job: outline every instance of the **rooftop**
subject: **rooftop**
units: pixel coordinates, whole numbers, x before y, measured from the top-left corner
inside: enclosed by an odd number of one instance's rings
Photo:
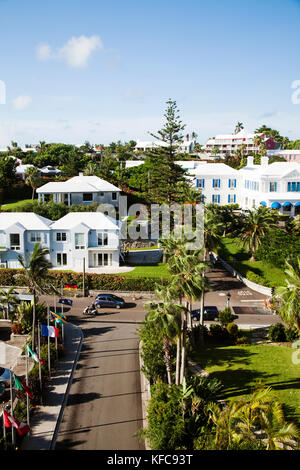
[[[48,230],[50,225],[52,224],[52,221],[48,219],[36,214],[32,212],[0,212],[0,230],[4,230],[15,224],[19,224],[26,230]]]
[[[88,176],[80,175],[72,178],[66,181],[60,182],[50,182],[37,189],[37,193],[71,193],[94,192],[116,192],[121,190],[112,184],[96,176]]]
[[[121,222],[117,221],[101,212],[70,212],[60,219],[52,223],[51,229],[56,230],[63,230],[72,229],[80,224],[84,224],[89,229],[100,230],[104,229],[111,230],[120,230]]]

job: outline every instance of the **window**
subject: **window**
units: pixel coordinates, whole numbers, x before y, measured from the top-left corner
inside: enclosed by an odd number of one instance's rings
[[[67,254],[65,253],[57,253],[57,265],[59,266],[63,266],[67,265]]]
[[[220,202],[220,195],[218,194],[216,195],[212,195],[212,203],[214,203],[219,204]]]
[[[108,234],[104,232],[105,233],[99,233],[97,234],[98,238],[98,246],[107,246],[108,244]]]
[[[236,203],[236,195],[234,194],[228,194],[228,201],[229,205],[231,203]]]
[[[88,202],[93,201],[93,193],[83,193],[83,200],[84,202]]]
[[[270,192],[276,192],[277,190],[277,182],[270,182],[269,189]]]
[[[212,184],[214,189],[215,188],[220,188],[220,179],[213,179]]]
[[[67,240],[66,233],[64,232],[57,232],[56,235],[56,241],[65,241]]]
[[[85,248],[84,243],[84,233],[75,233],[75,249],[83,249]]]
[[[299,192],[300,190],[300,182],[288,182],[288,192]]]
[[[203,189],[205,186],[205,179],[197,179],[196,182],[196,187],[199,188]]]
[[[116,192],[112,192],[112,200],[116,200],[117,198],[117,193]]]
[[[13,250],[20,250],[20,235],[18,234],[10,234],[10,248]]]
[[[236,188],[236,179],[230,179],[229,178],[228,183],[229,188]]]
[[[37,242],[41,242],[41,233],[37,232],[31,232],[30,237],[30,242],[37,243]]]

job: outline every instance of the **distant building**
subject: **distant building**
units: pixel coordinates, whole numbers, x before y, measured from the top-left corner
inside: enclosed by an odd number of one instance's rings
[[[272,156],[276,156],[284,158],[287,162],[295,162],[300,163],[300,150],[287,150],[280,149],[276,150],[271,150],[267,152],[268,157]]]
[[[258,146],[256,146],[254,140],[256,136],[260,136],[265,144],[267,150],[275,150],[275,143],[273,138],[266,136],[263,133],[259,134],[250,133],[244,130],[242,130],[235,134],[230,134],[218,135],[214,138],[208,140],[202,148],[208,155],[211,155],[216,148],[216,156],[224,157],[233,155],[240,145],[245,144],[245,153],[247,156],[250,152],[254,152],[258,150]]]
[[[44,202],[51,197],[55,203],[63,202],[69,206],[73,204],[81,204],[88,205],[95,202],[99,204],[111,204],[118,208],[119,202],[119,194],[121,190],[117,187],[106,181],[96,176],[84,176],[81,172],[78,176],[74,177],[66,181],[60,182],[50,182],[37,189],[37,191],[39,202]]]
[[[137,152],[144,152],[149,151],[156,148],[163,147],[167,147],[170,145],[166,142],[157,140],[158,141],[137,141],[135,148],[136,153]],[[195,142],[194,140],[190,140],[190,137],[188,133],[185,137],[184,141],[180,143],[178,143],[178,146],[177,153],[184,153],[188,154],[193,152],[194,144],[195,146]]]

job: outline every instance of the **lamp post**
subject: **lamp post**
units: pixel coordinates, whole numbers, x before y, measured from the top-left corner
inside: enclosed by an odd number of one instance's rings
[[[226,307],[229,308],[229,304],[231,296],[230,292],[227,293]]]

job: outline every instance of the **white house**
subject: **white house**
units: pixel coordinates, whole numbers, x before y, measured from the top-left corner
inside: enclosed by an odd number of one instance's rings
[[[137,141],[135,148],[136,153],[137,152],[144,152],[161,147],[167,147],[170,145],[166,142],[157,140],[158,141]],[[178,143],[178,146],[177,153],[192,153],[195,144],[195,140],[190,140],[189,136],[187,133],[183,142]]]
[[[200,189],[204,197],[204,203],[214,203],[222,205],[232,203],[237,203],[243,209],[249,209],[258,207],[261,205],[278,210],[280,214],[287,214],[294,216],[300,213],[300,163],[277,162],[268,165],[268,157],[262,157],[260,166],[253,163],[253,157],[248,157],[246,166],[240,170],[236,170],[223,163],[205,163],[198,165],[193,169],[189,170],[189,174],[194,186]]]
[[[99,204],[111,204],[118,208],[119,202],[119,194],[121,190],[117,187],[106,181],[96,176],[84,176],[81,172],[78,176],[74,177],[66,181],[58,182],[50,182],[37,189],[37,191],[39,202],[44,202],[51,196],[56,203],[63,202],[69,206],[73,204],[82,204],[87,205],[96,202]]]
[[[33,250],[34,244],[38,242],[44,247],[49,248],[50,238],[50,228],[52,221],[34,213],[25,213],[17,212],[13,213],[0,212],[0,266],[10,268],[19,268],[20,264],[18,260],[18,255],[20,255],[27,260],[28,260]]]
[[[121,223],[99,212],[72,212],[54,222],[34,213],[2,213],[0,215],[0,266],[10,268],[21,268],[18,258],[19,254],[28,262],[34,246],[38,242],[45,248],[49,248],[49,258],[54,268],[82,270],[84,258],[86,268],[119,267],[120,247],[120,235]]]
[[[214,152],[215,148],[218,156],[231,156],[238,149],[241,144],[245,145],[245,151],[247,155],[251,152],[257,151],[259,146],[257,146],[254,140],[256,136],[260,136],[262,140],[265,144],[267,150],[271,150],[275,148],[274,139],[271,137],[266,136],[262,133],[258,134],[250,133],[243,129],[239,132],[235,134],[220,134],[213,138],[209,139],[206,143],[202,148],[209,155]]]
[[[120,248],[120,235],[121,223],[107,216],[100,212],[71,212],[51,225],[51,262],[54,267],[69,269],[82,269],[84,258],[87,268],[112,267],[119,266]]]

